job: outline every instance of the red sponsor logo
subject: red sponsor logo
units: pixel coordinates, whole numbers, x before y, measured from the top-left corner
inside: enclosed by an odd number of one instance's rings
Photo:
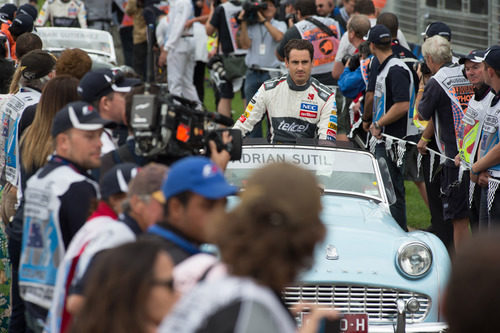
[[[313,119],[317,117],[317,113],[316,112],[300,111],[300,117],[309,118],[313,118]]]
[[[308,94],[308,98],[309,100],[313,100],[314,98],[314,94],[310,93],[312,94]]]
[[[248,119],[243,115],[241,115],[239,119],[240,122],[243,123]]]
[[[336,136],[336,131],[332,130],[333,129],[328,129],[327,131],[327,135],[334,136]]]

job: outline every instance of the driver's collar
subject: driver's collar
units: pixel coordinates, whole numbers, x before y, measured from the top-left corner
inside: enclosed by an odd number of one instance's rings
[[[310,76],[307,82],[307,83],[301,86],[296,85],[289,74],[287,76],[287,82],[290,89],[296,91],[304,91],[308,89],[311,84],[311,78]]]

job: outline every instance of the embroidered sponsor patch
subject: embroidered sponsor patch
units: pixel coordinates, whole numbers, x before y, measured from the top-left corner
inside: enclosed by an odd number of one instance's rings
[[[247,117],[244,116],[244,114],[242,114],[239,119],[240,122],[243,123],[247,120]]]
[[[249,112],[253,110],[254,107],[255,106],[249,103],[247,107],[247,111],[249,111]]]
[[[317,114],[316,112],[300,111],[300,117],[306,118],[310,118],[314,119],[317,118]]]
[[[332,122],[338,123],[337,122],[337,116],[335,115],[330,115],[329,121]]]
[[[332,129],[336,131],[337,129],[337,124],[332,122],[329,122],[328,127],[330,129]]]
[[[335,137],[336,135],[336,131],[332,130],[333,129],[328,129],[327,132],[327,136],[331,136]]]
[[[316,112],[318,111],[318,105],[306,103],[301,103],[300,108],[301,111]]]

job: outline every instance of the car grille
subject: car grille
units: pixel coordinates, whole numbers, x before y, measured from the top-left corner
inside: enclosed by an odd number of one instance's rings
[[[284,292],[284,300],[288,307],[298,303],[312,303],[320,305],[323,308],[334,308],[344,313],[367,313],[370,323],[385,323],[394,321],[397,314],[396,301],[399,297],[408,300],[413,297],[419,301],[420,307],[416,313],[407,313],[406,316],[407,323],[422,322],[428,314],[432,302],[428,296],[408,291],[374,287],[370,287],[346,285],[301,285],[303,286],[287,287]]]

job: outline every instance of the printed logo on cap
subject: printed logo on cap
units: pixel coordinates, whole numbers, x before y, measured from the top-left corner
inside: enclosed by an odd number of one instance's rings
[[[206,164],[208,165],[205,165],[202,171],[202,174],[204,178],[207,178],[215,176],[218,172],[219,171],[216,165],[210,164]]]

